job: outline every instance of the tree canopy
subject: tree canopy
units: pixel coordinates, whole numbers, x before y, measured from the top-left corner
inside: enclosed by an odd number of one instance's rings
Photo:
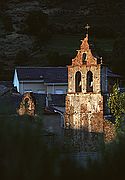
[[[123,124],[124,116],[122,115],[125,115],[125,93],[121,93],[119,90],[118,84],[114,84],[112,93],[110,95],[108,103],[109,106],[112,114],[114,116],[117,130],[121,130]]]

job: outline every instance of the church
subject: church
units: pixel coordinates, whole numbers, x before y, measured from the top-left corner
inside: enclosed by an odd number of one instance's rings
[[[77,54],[75,58],[73,59],[72,60],[72,64],[68,66],[68,92],[66,97],[65,110],[65,128],[67,129],[84,130],[88,132],[100,133],[105,134],[106,138],[111,140],[114,136],[114,125],[108,121],[104,119],[104,109],[107,104],[106,100],[109,94],[109,82],[108,84],[109,79],[108,75],[109,71],[107,67],[102,62],[102,58],[96,58],[93,54],[89,45],[88,32],[85,37],[82,41],[80,48],[80,50],[77,50]],[[119,78],[117,75],[113,78]],[[107,131],[109,132],[107,135]]]
[[[111,115],[110,114],[108,106],[108,98],[113,86],[115,82],[119,82],[120,91],[122,86],[121,82],[124,80],[121,75],[115,74],[103,63],[102,58],[95,56],[89,43],[89,37],[87,32],[85,38],[81,42],[80,48],[77,52],[76,58],[72,59],[72,64],[65,67],[17,67],[15,70],[13,82],[14,87],[16,87],[18,92],[20,92],[20,94],[24,94],[26,92],[31,92],[43,95],[47,97],[49,95],[66,95],[65,101],[65,105],[64,109],[66,109],[61,113],[64,113],[64,125],[65,129],[84,130],[88,132],[101,133],[105,135],[106,142],[112,140],[114,136],[114,124],[107,120],[107,116]],[[64,104],[63,102],[60,103]]]

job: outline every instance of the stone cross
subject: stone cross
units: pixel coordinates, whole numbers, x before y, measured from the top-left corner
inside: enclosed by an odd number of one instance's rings
[[[90,27],[87,23],[87,26],[86,24],[85,28],[88,35],[88,31]]]

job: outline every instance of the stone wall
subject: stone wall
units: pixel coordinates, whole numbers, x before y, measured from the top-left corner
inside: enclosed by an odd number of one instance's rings
[[[17,113],[21,116],[25,114],[29,115],[30,116],[34,116],[35,114],[36,104],[35,97],[29,92],[28,92],[24,94],[22,98],[22,100],[20,104],[18,110],[17,108]]]
[[[102,123],[103,115],[103,96],[102,98],[101,94],[84,94],[81,93],[77,94],[67,94],[66,100],[66,104],[65,121],[65,127],[67,128],[80,129],[84,128],[90,132],[103,132],[103,121]]]
[[[88,33],[85,38],[82,41],[80,48],[80,50],[77,50],[77,54],[75,58],[73,59],[72,60],[72,65],[68,66],[68,92],[66,97],[66,101],[65,106],[66,104],[65,115],[65,128],[67,129],[71,129],[76,132],[80,131],[86,131],[90,134],[94,133],[103,135],[105,143],[106,142],[113,140],[115,134],[115,130],[113,124],[111,124],[107,121],[105,121],[103,117],[104,113],[104,107],[103,94],[106,93],[107,89],[107,67],[103,65],[102,66],[102,61],[98,62],[96,57],[94,57],[89,46],[88,39]],[[75,138],[76,139],[82,135],[78,133]],[[90,138],[91,142],[92,138]]]
[[[107,144],[108,143],[114,140],[116,136],[116,130],[115,126],[111,121],[107,120],[104,119],[104,140]]]

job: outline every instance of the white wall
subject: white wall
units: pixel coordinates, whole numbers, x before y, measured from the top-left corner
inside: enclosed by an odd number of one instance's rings
[[[15,70],[13,83],[14,87],[16,87],[18,92],[19,92],[19,82],[16,69]]]
[[[35,93],[47,94],[46,93],[46,85],[45,85],[41,82],[37,83],[33,82],[34,83],[30,83],[26,82],[28,83],[24,82],[21,82],[20,85],[20,93],[23,94],[25,92],[31,91]]]
[[[49,85],[48,87],[47,85],[47,90],[48,94],[66,94],[67,92],[68,85]]]
[[[45,94],[49,93],[47,94],[66,94],[67,92],[68,85],[47,85],[41,82],[37,83],[33,82],[20,82],[19,91],[22,95],[25,91],[26,92],[31,91],[35,93]]]

